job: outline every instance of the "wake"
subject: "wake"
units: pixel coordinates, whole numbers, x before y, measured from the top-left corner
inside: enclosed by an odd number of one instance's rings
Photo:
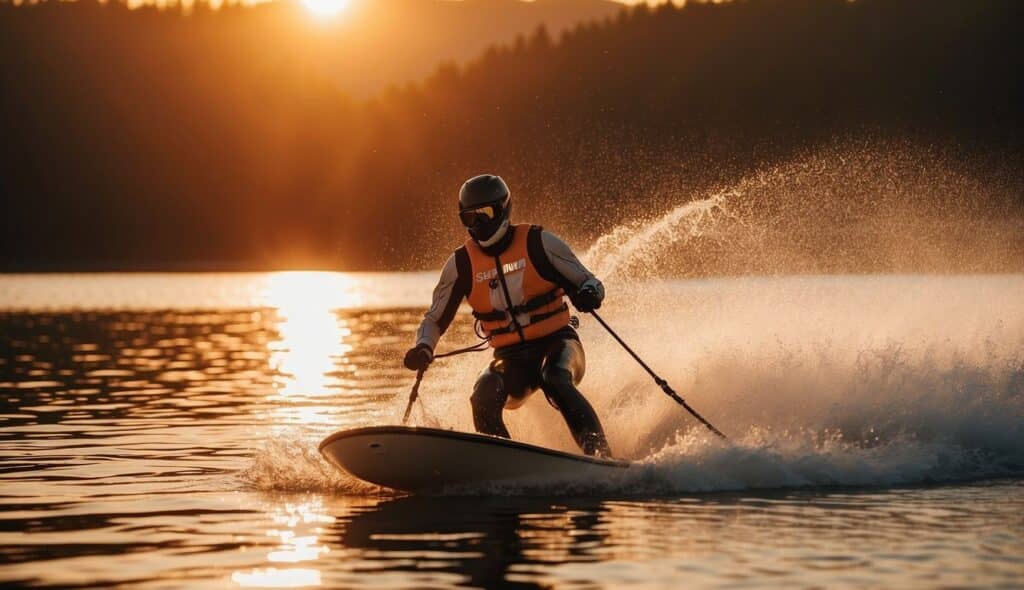
[[[580,330],[589,364],[581,389],[600,415],[615,454],[637,464],[615,481],[583,481],[544,493],[591,492],[634,495],[842,486],[886,486],[1024,477],[1024,274],[932,275],[921,274],[772,276],[704,279],[661,278],[700,267],[701,256],[710,251],[746,260],[760,255],[762,268],[776,252],[766,234],[770,221],[751,214],[750,200],[789,182],[799,191],[812,183],[799,175],[818,174],[816,190],[828,192],[822,181],[835,176],[819,161],[750,178],[724,191],[673,207],[656,218],[616,227],[597,240],[582,258],[606,283],[608,298],[601,315],[692,406],[731,439],[721,442],[665,396],[592,318],[583,317]],[[287,444],[258,456],[251,483],[257,487],[312,489],[354,494],[367,493],[368,487],[330,471],[317,455],[298,455]],[[415,416],[422,425],[473,431],[468,396],[482,360],[458,356],[432,368],[427,412]],[[576,453],[563,419],[537,395],[520,410],[505,413],[513,438]],[[393,403],[391,423],[400,423],[403,398]],[[288,456],[289,473],[274,472],[281,456]],[[913,249],[913,239],[888,252]],[[882,177],[872,187],[893,179]]]

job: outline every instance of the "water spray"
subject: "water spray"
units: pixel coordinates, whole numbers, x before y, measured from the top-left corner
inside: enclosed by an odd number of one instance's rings
[[[640,365],[654,380],[657,385],[661,388],[663,392],[675,401],[685,409],[713,433],[723,439],[728,440],[726,436],[691,407],[688,404],[685,400],[674,391],[669,384],[652,370],[617,334],[594,310],[589,312],[604,328]]]
[[[419,388],[425,372],[427,368],[422,368],[417,371],[416,380],[410,392],[409,400],[403,418],[403,424],[407,424],[414,403],[418,397]],[[489,344],[485,339],[484,341],[467,347],[440,354],[437,354],[432,357],[431,362],[435,360],[471,352],[477,352],[486,350]]]
[[[602,326],[640,365],[654,380],[663,392],[686,410],[713,433],[724,440],[729,440],[726,436],[695,410],[662,378],[653,371],[594,310],[589,312]],[[403,424],[407,424],[413,405],[418,397],[418,393],[426,368],[418,369],[414,384],[410,392],[409,399],[403,417]],[[484,350],[487,345],[486,341],[474,345],[441,354],[435,355],[432,360],[473,352]]]

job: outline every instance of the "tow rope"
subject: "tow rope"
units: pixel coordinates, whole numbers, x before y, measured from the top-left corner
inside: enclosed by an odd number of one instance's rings
[[[667,382],[659,376],[641,359],[593,309],[590,313],[605,329],[640,365],[654,380],[661,390],[684,408],[713,433],[725,440],[729,440],[726,436],[703,417],[698,412],[688,405],[686,401],[673,390]]]

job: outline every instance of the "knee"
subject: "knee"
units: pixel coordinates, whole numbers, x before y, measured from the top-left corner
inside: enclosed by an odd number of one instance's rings
[[[553,365],[543,367],[541,374],[542,384],[546,390],[550,389],[555,390],[563,390],[567,388],[573,387],[573,377],[570,371],[562,367]]]
[[[504,389],[503,379],[499,375],[488,372],[479,377],[475,384],[473,392],[471,396],[471,403],[475,411],[487,409],[503,407]]]

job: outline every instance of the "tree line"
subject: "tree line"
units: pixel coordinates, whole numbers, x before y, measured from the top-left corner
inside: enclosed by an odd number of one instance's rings
[[[614,224],[651,214],[843,137],[879,136],[947,146],[966,161],[978,154],[997,154],[1000,190],[971,205],[981,216],[1018,219],[1024,206],[1019,180],[1024,84],[1024,8],[1016,0],[748,0],[625,8],[613,18],[587,22],[554,37],[543,27],[513,43],[493,46],[468,64],[442,64],[422,82],[390,88],[367,101],[349,98],[321,65],[338,40],[296,21],[284,4],[191,11],[129,10],[119,2],[45,2],[25,6],[0,5],[0,185],[4,206],[0,264],[2,270],[308,268],[438,268],[451,246],[462,240],[453,202],[462,179],[485,170],[501,174],[512,184],[518,217],[552,224],[580,241],[597,237]],[[878,271],[875,257],[850,255],[838,270]],[[840,215],[830,220],[840,231],[848,220]]]

